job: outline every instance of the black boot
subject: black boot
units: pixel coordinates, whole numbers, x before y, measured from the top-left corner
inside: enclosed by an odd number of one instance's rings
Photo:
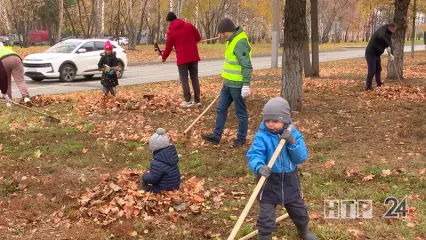
[[[201,134],[202,139],[203,139],[211,143],[216,145],[219,144],[220,140],[221,139],[212,134]]]
[[[297,229],[298,233],[299,236],[304,240],[318,240],[317,236],[312,232],[309,229],[309,225],[307,225],[305,226]]]
[[[243,146],[246,142],[246,140],[238,139],[237,139],[233,141],[232,146],[233,147],[235,148]]]

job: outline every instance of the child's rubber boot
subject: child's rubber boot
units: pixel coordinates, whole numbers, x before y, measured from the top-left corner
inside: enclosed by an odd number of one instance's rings
[[[265,235],[258,234],[258,239],[261,240],[271,240],[272,239],[271,234]]]
[[[302,228],[298,228],[297,230],[300,237],[304,240],[318,240],[317,236],[312,232],[309,229],[309,225],[306,225],[306,226]]]

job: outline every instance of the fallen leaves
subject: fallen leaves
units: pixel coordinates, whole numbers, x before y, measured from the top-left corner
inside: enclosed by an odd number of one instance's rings
[[[392,173],[393,172],[389,169],[385,169],[387,170],[382,170],[382,175],[380,176],[385,177],[390,176]]]
[[[326,162],[325,161],[325,165],[324,163],[326,169],[330,168],[335,165],[335,161],[334,160],[330,160]]]
[[[114,177],[107,175],[101,176],[101,182],[93,189],[89,189],[79,197],[80,210],[85,216],[102,225],[107,225],[119,219],[126,219],[141,216],[154,215],[165,215],[169,214],[169,219],[173,222],[177,221],[176,215],[171,216],[170,214],[178,214],[180,212],[185,212],[188,205],[191,212],[195,214],[211,209],[206,203],[206,199],[202,197],[204,189],[204,179],[200,179],[193,177],[181,184],[181,191],[162,192],[161,194],[155,194],[139,190],[139,180],[143,172],[137,170],[123,169]],[[209,189],[210,194],[209,198],[211,201],[213,196],[217,198],[222,192],[213,189]]]
[[[374,174],[370,174],[366,176],[361,180],[365,181],[374,180],[372,179],[376,176]]]
[[[34,155],[36,158],[40,158],[42,154],[40,150],[38,149],[39,150],[35,151]]]

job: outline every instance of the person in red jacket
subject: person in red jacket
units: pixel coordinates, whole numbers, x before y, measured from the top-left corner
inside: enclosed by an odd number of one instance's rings
[[[180,81],[182,85],[185,101],[179,106],[184,107],[200,106],[200,87],[198,77],[198,63],[200,60],[197,44],[201,39],[200,33],[192,24],[177,18],[173,12],[169,12],[166,19],[169,23],[169,29],[168,27],[166,46],[162,56],[162,61],[165,62],[174,47],[176,52],[177,63]],[[194,93],[194,102],[191,101],[191,94],[188,79],[188,71],[190,76]]]

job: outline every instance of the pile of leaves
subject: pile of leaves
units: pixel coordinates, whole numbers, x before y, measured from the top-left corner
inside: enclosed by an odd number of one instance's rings
[[[421,102],[426,100],[426,87],[413,87],[397,85],[392,85],[394,86],[386,86],[378,88],[374,91],[375,95],[378,98],[384,100],[393,100],[402,99],[412,101],[417,101]]]
[[[188,215],[188,212],[194,214],[209,210],[213,208],[219,208],[223,205],[222,198],[226,197],[223,189],[216,189],[204,190],[204,179],[200,179],[193,177],[182,183],[179,191],[163,192],[160,194],[156,194],[144,191],[139,188],[139,182],[143,171],[127,169],[123,169],[113,177],[108,174],[101,176],[101,181],[94,189],[89,189],[81,195],[79,199],[80,211],[83,217],[90,218],[95,222],[102,225],[107,225],[120,219],[125,219],[141,217],[148,219],[158,216],[163,216],[167,215],[170,222],[176,222],[179,215]],[[207,202],[213,205],[208,206]]]

